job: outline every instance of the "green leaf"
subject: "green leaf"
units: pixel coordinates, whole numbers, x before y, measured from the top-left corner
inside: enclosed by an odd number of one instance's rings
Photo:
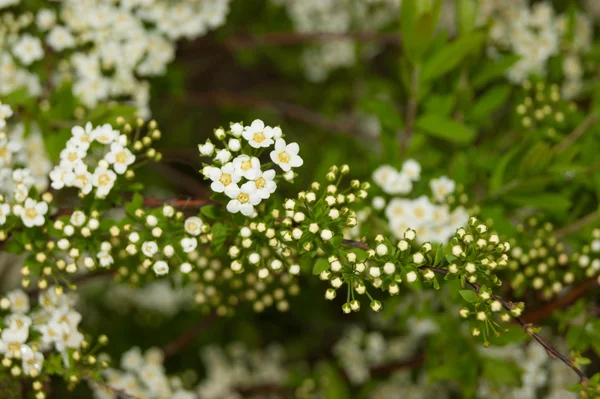
[[[507,167],[511,161],[520,150],[520,146],[517,146],[503,156],[496,166],[492,174],[490,181],[490,192],[493,193],[497,192],[503,185],[505,172]]]
[[[420,129],[433,136],[457,143],[466,144],[472,142],[476,135],[475,130],[471,127],[455,121],[446,117],[436,114],[426,114],[415,120],[415,126]]]
[[[440,265],[441,263],[444,259],[444,246],[440,244],[437,249],[433,265],[436,266]]]
[[[509,386],[521,386],[521,378],[523,371],[513,362],[495,358],[483,357],[483,376],[492,383],[496,385]]]
[[[511,92],[511,86],[504,84],[502,85],[498,85],[485,91],[484,93],[473,105],[468,115],[468,120],[481,123],[487,120],[491,114],[505,104]]]
[[[321,258],[314,263],[312,271],[313,275],[318,275],[323,272],[330,269],[330,265],[326,258]]]
[[[560,194],[543,194],[542,193],[529,196],[512,196],[507,198],[507,201],[516,205],[534,207],[552,212],[558,212],[560,213],[568,210],[571,205],[571,200]]]
[[[476,28],[477,9],[476,0],[458,0],[456,10],[459,29],[460,34],[463,35],[468,34]]]
[[[497,60],[492,60],[484,64],[484,65],[474,77],[471,82],[472,87],[476,89],[480,88],[497,78],[503,77],[507,70],[521,58],[517,55],[507,55]]]
[[[211,229],[213,235],[213,239],[212,243],[213,247],[216,251],[220,250],[223,246],[226,240],[227,236],[227,229],[225,225],[221,223],[215,223]]]
[[[469,54],[479,49],[483,44],[486,36],[481,32],[463,36],[438,50],[435,54],[425,61],[420,76],[422,81],[432,80],[442,76],[449,72],[459,65]]]
[[[344,399],[352,397],[347,385],[340,372],[335,366],[329,363],[322,363],[317,368],[317,375],[324,379],[327,383],[323,385],[323,394],[324,399]]]
[[[206,217],[210,219],[217,219],[220,217],[221,213],[221,207],[220,207],[213,205],[209,205],[201,208],[201,214]]]
[[[477,295],[474,291],[470,290],[459,290],[459,294],[461,295],[463,299],[469,303],[474,303],[478,302],[479,299]]]

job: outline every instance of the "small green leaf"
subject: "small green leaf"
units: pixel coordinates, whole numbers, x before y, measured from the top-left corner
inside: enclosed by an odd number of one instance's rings
[[[571,201],[563,195],[557,194],[537,194],[529,196],[514,196],[507,198],[507,201],[520,206],[529,206],[534,207],[552,212],[563,212],[569,209],[571,205]]]
[[[440,244],[437,249],[433,265],[436,266],[440,265],[444,258],[444,246]]]
[[[507,55],[497,60],[492,60],[488,62],[480,69],[478,74],[474,76],[471,82],[473,88],[477,89],[482,87],[495,79],[502,77],[510,67],[516,63],[521,57],[517,55]]]
[[[426,114],[417,119],[414,125],[421,130],[433,136],[461,144],[468,144],[475,138],[476,134],[475,130],[471,127],[448,118],[437,114]]]
[[[429,81],[441,77],[455,68],[471,53],[479,49],[483,44],[486,36],[481,32],[463,36],[438,50],[435,54],[425,61],[420,75],[421,81]]]
[[[313,267],[313,275],[318,275],[323,272],[330,269],[330,265],[326,258],[322,258],[318,260],[317,260]]]
[[[485,91],[483,95],[474,103],[468,115],[468,120],[475,122],[483,122],[489,118],[491,114],[505,104],[511,92],[511,87],[508,85],[498,85]]]
[[[221,208],[217,206],[213,205],[209,205],[201,208],[201,214],[206,217],[210,219],[217,219],[220,217],[221,213]]]
[[[478,302],[479,299],[477,295],[474,291],[470,290],[459,290],[459,294],[461,295],[464,300],[470,303],[474,303]]]

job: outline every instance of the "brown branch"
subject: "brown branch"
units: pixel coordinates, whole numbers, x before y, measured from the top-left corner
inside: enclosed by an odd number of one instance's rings
[[[533,331],[533,326],[520,317],[513,317],[523,328],[524,332],[530,336],[543,346],[549,356],[553,358],[558,358],[576,373],[579,377],[582,384],[586,384],[590,380],[583,371],[574,365],[572,361],[551,346],[540,337],[537,333]],[[367,250],[370,248],[367,244],[351,240],[344,239],[343,243],[350,246]],[[500,302],[502,305],[509,313],[515,306],[512,302],[508,302],[496,295],[492,295],[492,298]],[[420,270],[430,270],[436,273],[444,275],[448,274],[447,270],[442,268],[427,266],[421,266]],[[482,287],[475,283],[467,282],[477,294]]]
[[[597,278],[591,278],[574,287],[564,295],[538,309],[535,310],[523,316],[523,320],[527,323],[535,323],[546,318],[552,314],[557,310],[567,307],[576,301],[597,286]]]
[[[142,399],[129,393],[122,389],[116,388],[108,384],[101,381],[98,381],[90,377],[84,376],[82,380],[88,381],[101,387],[110,393],[116,394],[118,396],[122,398],[129,399]]]
[[[337,120],[331,120],[306,108],[293,104],[282,101],[266,99],[237,93],[231,93],[220,91],[213,92],[189,93],[186,98],[186,102],[193,105],[205,106],[210,105],[224,107],[242,107],[276,112],[286,117],[300,121],[310,125],[316,126],[324,130],[352,135],[366,136],[367,132],[357,127],[355,122],[347,119]]]
[[[600,217],[600,211],[594,211],[589,214],[560,229],[556,230],[553,234],[556,238],[561,238],[567,234],[579,231],[580,229],[589,224],[596,222]]]
[[[199,199],[173,199],[167,200],[152,198],[146,198],[143,202],[143,207],[154,208],[159,207],[165,205],[169,205],[181,209],[191,208],[195,208],[199,209],[209,205],[220,205],[219,203],[211,200]],[[65,209],[60,209],[52,215],[52,218],[55,219],[62,216],[66,216],[70,215],[74,212],[74,208],[63,208]]]
[[[185,331],[174,340],[165,346],[163,349],[164,358],[165,360],[175,355],[179,352],[186,346],[192,342],[196,337],[213,323],[217,319],[217,315],[215,313],[211,313],[205,318],[201,320],[189,329]]]
[[[567,148],[581,137],[598,119],[598,115],[594,112],[593,112],[583,121],[567,136],[559,143],[556,145],[555,150],[556,153],[560,153],[567,149]]]
[[[384,44],[392,44],[397,45],[401,42],[399,33],[363,32],[348,32],[338,33],[318,32],[314,33],[294,32],[277,32],[261,35],[230,37],[224,41],[225,45],[232,50],[237,50],[256,47],[267,46],[282,46],[312,43],[327,42],[345,40],[355,40],[363,42],[370,42]]]

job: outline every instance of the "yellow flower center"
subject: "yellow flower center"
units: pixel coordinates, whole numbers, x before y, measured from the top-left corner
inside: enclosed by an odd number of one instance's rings
[[[193,222],[189,222],[187,226],[188,230],[191,231],[196,231],[198,230],[198,226],[197,224]]]
[[[103,174],[99,176],[98,180],[98,184],[101,186],[105,186],[109,185],[111,180],[108,174]]]
[[[7,146],[1,146],[0,149],[0,157],[4,157],[8,151],[7,150]]]
[[[123,151],[117,153],[115,157],[117,163],[126,163],[127,159],[127,153]]]
[[[256,188],[260,189],[265,187],[266,183],[265,179],[262,176],[255,181]]]
[[[425,216],[425,212],[423,208],[416,208],[414,212],[415,216],[420,219],[421,219]]]
[[[8,343],[7,348],[9,353],[10,352],[16,354],[20,352],[20,343]]]
[[[77,180],[81,182],[82,186],[86,186],[88,184],[88,180],[86,176],[84,175],[80,175],[76,177]]]
[[[280,152],[278,156],[279,162],[282,163],[288,163],[290,159],[290,155],[286,152]]]
[[[232,179],[230,174],[225,174],[225,173],[220,177],[220,181],[224,186],[228,186],[232,181]]]
[[[249,197],[248,194],[242,193],[240,193],[237,198],[238,201],[243,204],[247,203],[249,201]]]
[[[258,143],[259,143],[263,142],[266,138],[263,132],[261,131],[262,132],[258,132],[253,135],[253,140]]]
[[[440,196],[445,196],[446,192],[445,188],[442,186],[438,186],[436,189],[436,193]]]
[[[25,214],[26,218],[31,219],[33,219],[37,217],[38,215],[38,213],[36,209],[34,208],[28,208],[25,210]]]
[[[68,156],[68,160],[72,162],[78,159],[78,154],[75,152],[70,152]]]
[[[252,164],[251,160],[246,160],[241,163],[241,169],[245,171],[246,171],[252,168]]]

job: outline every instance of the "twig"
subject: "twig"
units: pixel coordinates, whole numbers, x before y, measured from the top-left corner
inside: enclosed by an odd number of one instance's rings
[[[172,206],[176,208],[195,208],[199,209],[209,205],[221,205],[216,202],[211,200],[199,199],[174,199],[166,200],[154,198],[146,198],[143,202],[143,206],[149,208],[162,206],[166,204]],[[66,216],[70,215],[74,212],[74,208],[63,208],[65,209],[60,209],[52,215],[52,218],[57,218],[61,216]]]
[[[591,278],[583,282],[570,290],[564,295],[551,302],[547,303],[546,305],[523,316],[523,320],[528,323],[535,323],[551,315],[556,310],[558,310],[568,306],[573,303],[597,286],[597,278]]]
[[[190,93],[186,99],[189,104],[205,106],[206,105],[241,107],[246,107],[254,109],[273,111],[281,114],[289,118],[301,121],[310,125],[313,125],[325,130],[353,135],[366,136],[367,132],[357,127],[355,123],[351,120],[340,120],[336,121],[328,119],[319,114],[300,106],[282,101],[265,99],[237,93],[230,93],[219,91],[213,92]]]
[[[579,231],[583,227],[596,221],[600,218],[600,211],[596,210],[587,215],[580,219],[575,221],[572,223],[560,229],[556,230],[553,234],[556,238],[561,238],[566,235],[573,232]]]
[[[266,46],[280,46],[319,42],[325,42],[345,40],[357,40],[363,42],[370,42],[400,45],[400,35],[396,33],[366,32],[320,33],[286,32],[276,32],[263,35],[244,36],[232,37],[224,41],[225,45],[232,50],[236,50],[255,47]]]
[[[567,149],[567,148],[581,137],[598,119],[598,115],[594,112],[593,112],[583,121],[567,136],[559,143],[556,145],[555,149],[556,153],[560,153]]]
[[[101,381],[98,381],[89,377],[85,376],[81,379],[102,387],[103,388],[110,393],[116,394],[117,395],[123,398],[130,399],[142,399],[138,397],[128,393],[123,389],[116,388],[108,384]]]
[[[543,340],[538,334],[533,331],[533,326],[525,321],[520,317],[513,317],[523,328],[525,333],[527,334],[537,341],[541,345],[542,345],[550,357],[559,359],[575,372],[580,378],[580,382],[586,385],[589,379],[583,371],[574,365],[572,361],[563,355]],[[343,243],[350,246],[367,250],[370,248],[367,244],[351,240],[344,239]],[[500,302],[505,309],[510,312],[514,308],[514,304],[512,302],[508,302],[496,295],[492,295],[492,298]],[[444,275],[448,274],[448,270],[430,266],[421,266],[420,270],[430,270],[436,273]],[[478,293],[482,287],[475,283],[467,283]]]
[[[211,325],[217,319],[217,315],[215,313],[211,313],[205,318],[201,320],[189,329],[184,332],[174,340],[168,344],[163,348],[164,359],[168,359],[176,354],[195,339],[198,335]]]

